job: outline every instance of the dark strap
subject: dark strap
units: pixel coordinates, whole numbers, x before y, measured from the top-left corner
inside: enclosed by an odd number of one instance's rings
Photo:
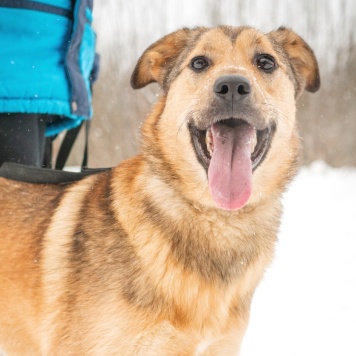
[[[72,11],[59,7],[47,4],[45,4],[41,2],[28,0],[0,0],[0,7],[14,8],[32,10],[44,12],[67,17],[71,19],[72,19]]]
[[[26,165],[19,164],[10,162],[4,162],[0,168],[0,177],[12,180],[30,183],[41,184],[64,184],[73,182],[78,181],[88,176],[111,170],[111,168],[88,169],[81,172],[72,172],[42,168]]]
[[[89,140],[90,126],[91,122],[90,120],[86,120],[85,123],[85,142],[83,159],[82,164],[82,170],[87,168],[88,166],[88,144]]]
[[[68,158],[71,150],[78,135],[80,130],[83,125],[84,121],[82,121],[80,125],[72,129],[68,130],[61,144],[58,154],[55,166],[55,169],[59,170],[63,169]],[[85,141],[84,156],[82,166],[87,166],[87,162],[88,154],[87,152],[88,148],[89,127],[88,120],[87,124],[85,136]]]

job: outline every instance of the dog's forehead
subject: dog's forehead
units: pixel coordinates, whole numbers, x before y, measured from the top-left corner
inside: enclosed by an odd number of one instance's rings
[[[269,53],[274,52],[274,48],[269,38],[263,33],[251,27],[237,27],[221,26],[210,30],[202,34],[192,50],[191,53],[196,55],[198,53],[222,57],[229,57],[232,55],[244,54],[248,56],[254,55],[256,53]]]

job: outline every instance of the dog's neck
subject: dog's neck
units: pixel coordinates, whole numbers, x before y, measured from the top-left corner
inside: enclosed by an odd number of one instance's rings
[[[160,147],[160,142],[152,142],[152,136],[158,139],[158,123],[164,111],[165,96],[155,106],[143,127],[142,155],[138,156],[136,165],[141,167],[137,172],[137,176],[128,180],[137,182],[137,196],[141,198],[147,216],[154,216],[156,227],[161,231],[167,247],[179,265],[186,271],[199,274],[204,281],[212,281],[227,285],[235,281],[245,272],[249,265],[257,260],[260,254],[268,254],[272,250],[277,233],[281,213],[280,192],[268,196],[268,205],[266,200],[260,199],[257,204],[250,204],[238,211],[234,212],[225,211],[217,207],[204,205],[204,201],[210,201],[205,195],[209,194],[208,189],[196,189],[192,183],[192,190],[196,190],[190,197],[182,187],[188,185],[176,171],[171,162],[167,161]],[[255,229],[255,224],[258,220],[259,226],[265,225],[264,234],[260,236]],[[193,195],[196,199],[190,199]]]

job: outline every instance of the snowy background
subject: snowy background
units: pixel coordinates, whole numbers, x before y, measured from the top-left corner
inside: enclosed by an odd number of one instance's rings
[[[320,162],[316,162],[308,168],[303,168],[285,196],[285,211],[274,262],[268,270],[253,299],[250,324],[243,344],[241,356],[356,356],[356,169],[333,169]]]

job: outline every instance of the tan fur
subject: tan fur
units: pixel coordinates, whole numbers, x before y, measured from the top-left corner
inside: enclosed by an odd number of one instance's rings
[[[165,37],[148,48],[140,59],[132,77],[132,87],[138,88],[156,80],[163,89],[162,96],[143,125],[141,153],[111,170],[68,185],[40,185],[21,183],[0,178],[0,349],[7,355],[237,355],[248,322],[251,297],[272,257],[281,213],[281,194],[296,171],[299,143],[295,120],[295,100],[304,88],[314,92],[319,86],[319,73],[314,55],[304,41],[290,30],[282,28],[265,35],[252,28],[219,27],[214,29],[200,28],[180,30]],[[226,211],[218,208],[209,193],[206,172],[197,160],[187,125],[188,119],[200,126],[209,116],[213,99],[212,87],[217,78],[226,74],[243,75],[252,85],[252,104],[248,109],[258,113],[257,127],[276,122],[276,131],[267,157],[253,174],[253,191],[248,203],[239,211]],[[262,73],[253,60],[256,54],[266,53],[274,57],[279,67],[271,74]],[[208,71],[197,75],[188,67],[192,58],[201,55],[209,57],[212,63]]]

